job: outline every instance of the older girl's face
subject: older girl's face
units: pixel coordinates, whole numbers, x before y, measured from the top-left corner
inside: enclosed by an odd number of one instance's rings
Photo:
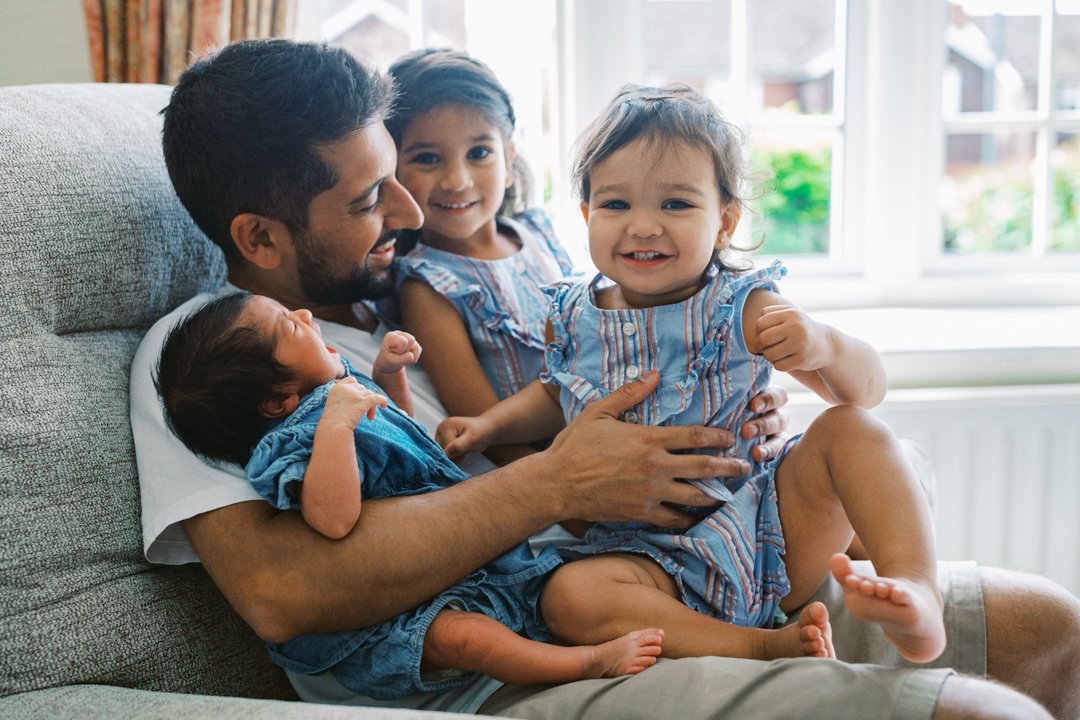
[[[472,106],[451,104],[439,106],[413,119],[403,133],[398,157],[397,176],[420,206],[425,216],[422,234],[425,243],[452,252],[463,243],[494,231],[494,218],[513,179],[510,169],[514,153],[497,128]]]
[[[679,302],[698,292],[715,250],[727,246],[740,216],[736,203],[722,204],[711,153],[681,142],[659,143],[640,137],[610,155],[590,173],[591,196],[580,206],[588,225],[590,255],[598,270],[618,284],[608,299],[612,307],[648,307]]]

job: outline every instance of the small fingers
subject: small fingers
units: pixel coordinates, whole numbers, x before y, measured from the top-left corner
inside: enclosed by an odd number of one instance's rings
[[[751,411],[756,414],[761,414],[781,408],[787,405],[789,400],[787,390],[780,386],[771,386],[751,399]]]

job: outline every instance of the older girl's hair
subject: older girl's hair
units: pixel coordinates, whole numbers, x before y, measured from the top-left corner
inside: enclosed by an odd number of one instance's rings
[[[250,296],[248,292],[237,292],[217,298],[181,320],[167,335],[153,381],[163,402],[167,424],[173,432],[192,452],[212,460],[222,460],[244,465],[267,428],[267,420],[259,411],[260,402],[279,393],[278,389],[290,380],[289,370],[273,359],[273,341],[254,328],[242,324],[240,316]]]
[[[447,105],[462,105],[474,108],[499,130],[505,143],[509,143],[515,130],[516,118],[509,94],[489,67],[466,53],[448,49],[425,48],[405,55],[390,66],[388,72],[394,82],[397,95],[393,110],[385,123],[399,150],[404,133],[414,119],[440,106]],[[499,215],[511,215],[527,209],[532,182],[530,169],[519,153],[515,157],[511,171],[515,182],[507,190],[499,211]]]
[[[742,135],[738,128],[725,120],[712,102],[684,84],[669,84],[661,87],[625,85],[579,139],[573,175],[574,186],[583,201],[588,202],[591,193],[590,178],[596,167],[615,152],[641,137],[662,144],[681,142],[704,149],[712,155],[722,203],[736,202],[744,210],[747,202],[743,187],[746,182],[746,168],[742,153]]]

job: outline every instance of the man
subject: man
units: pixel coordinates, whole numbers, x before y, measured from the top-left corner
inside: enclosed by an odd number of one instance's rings
[[[330,543],[309,529],[296,513],[276,511],[257,497],[237,468],[210,467],[190,455],[165,429],[150,377],[165,333],[177,312],[155,325],[140,348],[132,367],[132,421],[140,467],[145,548],[151,562],[201,562],[236,610],[265,639],[279,642],[301,634],[352,629],[382,621],[432,596],[514,544],[564,519],[642,520],[680,528],[693,521],[674,507],[712,503],[680,478],[741,475],[743,461],[680,451],[730,445],[730,434],[705,428],[640,428],[615,419],[654,389],[656,378],[647,376],[592,406],[541,452],[438,493],[370,502],[352,534]],[[391,289],[394,232],[423,222],[417,206],[395,178],[395,149],[382,123],[389,96],[384,82],[337,49],[285,41],[257,41],[232,45],[189,69],[179,81],[165,114],[164,148],[169,172],[179,196],[198,224],[225,252],[231,285],[273,297],[290,307],[309,307],[320,319],[326,341],[366,372],[378,346],[379,325],[362,301]],[[802,659],[768,662],[714,658],[664,661],[640,676],[543,688],[502,687],[483,679],[459,693],[407,699],[399,705],[526,717],[817,717],[1047,717],[1031,695],[1062,717],[1075,717],[1080,704],[1080,602],[1046,580],[1002,571],[943,572],[949,644],[942,663],[997,678],[1017,690],[940,670],[905,670]],[[879,631],[846,617],[831,580],[820,593],[833,612],[838,654],[847,660],[886,661]],[[357,703],[371,702],[347,693],[331,676],[289,675],[304,699]],[[413,379],[418,419],[432,429],[442,415],[428,383],[418,374]],[[741,431],[766,436],[780,428],[774,412]],[[756,398],[766,411],[784,402],[779,393]]]

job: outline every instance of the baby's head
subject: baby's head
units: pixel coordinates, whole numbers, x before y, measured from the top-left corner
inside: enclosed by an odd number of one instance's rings
[[[574,180],[589,227],[590,251],[598,269],[637,297],[631,304],[653,305],[680,301],[699,288],[709,264],[720,263],[721,253],[728,248],[746,202],[743,187],[746,183],[740,131],[722,117],[712,102],[683,84],[658,87],[625,86],[579,139]]]
[[[240,292],[215,299],[183,319],[167,334],[154,381],[164,404],[166,420],[173,432],[191,451],[210,459],[245,464],[266,429],[268,419],[283,417],[295,410],[301,397],[312,389],[343,374],[344,369],[338,354],[324,345],[317,325],[306,310],[289,311],[271,298]]]
[[[496,197],[495,211],[508,216],[526,208],[531,183],[529,170],[523,159],[516,155],[512,142],[516,118],[509,94],[489,67],[466,53],[448,49],[429,49],[408,53],[389,67],[388,74],[394,81],[396,97],[393,109],[385,123],[399,150],[399,179],[412,191],[407,173],[403,173],[418,154],[430,149],[438,151],[437,145],[454,139],[448,123],[443,121],[448,117],[486,124],[491,129],[483,134],[494,134],[497,146],[492,154],[500,154],[507,170],[507,184]],[[428,217],[439,214],[425,205],[424,187],[414,193]],[[430,164],[430,152],[428,157],[420,157],[418,162]],[[417,121],[435,120],[422,126]]]

